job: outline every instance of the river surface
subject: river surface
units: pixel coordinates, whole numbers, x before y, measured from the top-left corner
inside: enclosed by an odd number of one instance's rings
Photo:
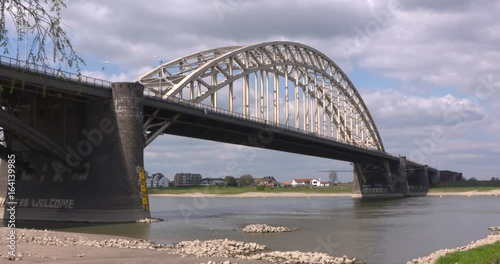
[[[226,238],[263,244],[274,250],[320,251],[336,256],[346,255],[367,261],[374,264],[383,264],[404,263],[409,260],[426,255],[438,249],[462,246],[489,235],[488,226],[500,226],[500,196],[486,196],[464,197],[427,197],[374,201],[364,201],[354,200],[348,197],[321,197],[233,198],[150,197],[152,216],[167,219],[167,221],[153,224],[126,224],[79,226],[50,226],[53,230],[120,235],[149,239],[161,243],[172,243],[184,240]],[[260,223],[300,228],[296,232],[276,234],[246,234],[236,229],[250,223]]]

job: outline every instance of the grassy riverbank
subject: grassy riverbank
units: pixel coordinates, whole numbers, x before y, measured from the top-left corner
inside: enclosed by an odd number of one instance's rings
[[[483,246],[473,249],[466,251],[460,251],[453,253],[447,255],[438,259],[436,264],[450,264],[463,263],[486,264],[500,264],[500,241],[495,243],[488,245]]]
[[[344,186],[322,187],[311,188],[305,187],[297,187],[271,188],[249,187],[226,187],[209,186],[205,187],[184,187],[162,188],[149,188],[148,191],[149,194],[192,194],[196,193],[207,194],[215,194],[222,195],[226,194],[230,195],[248,193],[318,193],[351,193],[352,191],[351,187]]]

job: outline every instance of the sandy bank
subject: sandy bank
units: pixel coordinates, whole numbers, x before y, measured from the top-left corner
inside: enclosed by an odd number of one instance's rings
[[[430,192],[429,191],[428,196],[475,196],[496,196],[500,197],[500,190],[493,190],[489,191],[476,191],[456,192]]]

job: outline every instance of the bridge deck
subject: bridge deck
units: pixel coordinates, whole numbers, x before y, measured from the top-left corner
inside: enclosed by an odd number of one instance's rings
[[[145,97],[144,103],[145,109],[145,115],[152,112],[156,109],[162,109],[158,116],[164,120],[173,119],[173,124],[165,130],[165,133],[228,143],[247,145],[255,147],[270,149],[352,162],[365,161],[398,160],[398,157],[379,151],[367,149],[336,141],[311,133],[277,124],[267,123],[263,120],[254,118],[250,119],[239,114],[232,113],[223,109],[215,108],[209,106],[176,99],[159,99],[152,97]]]

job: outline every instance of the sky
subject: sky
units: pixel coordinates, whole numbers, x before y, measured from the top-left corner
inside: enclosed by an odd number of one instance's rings
[[[242,46],[277,40],[299,42],[323,52],[344,70],[362,96],[378,128],[387,151],[437,168],[462,172],[466,178],[488,179],[500,176],[500,53],[500,2],[492,0],[405,0],[368,0],[362,1],[334,0],[277,0],[273,1],[255,0],[178,0],[123,1],[71,0],[61,15],[76,50],[86,61],[82,74],[112,81],[134,81],[142,74],[164,62],[199,51],[219,47],[238,45]],[[328,173],[318,171],[351,169],[351,165],[345,162],[173,136],[163,135],[145,149],[145,167],[150,173],[161,172],[171,179],[176,172],[200,173],[205,177],[250,174],[255,177],[272,176],[281,181],[304,177],[327,178]],[[352,173],[339,173],[340,181],[352,181]]]

